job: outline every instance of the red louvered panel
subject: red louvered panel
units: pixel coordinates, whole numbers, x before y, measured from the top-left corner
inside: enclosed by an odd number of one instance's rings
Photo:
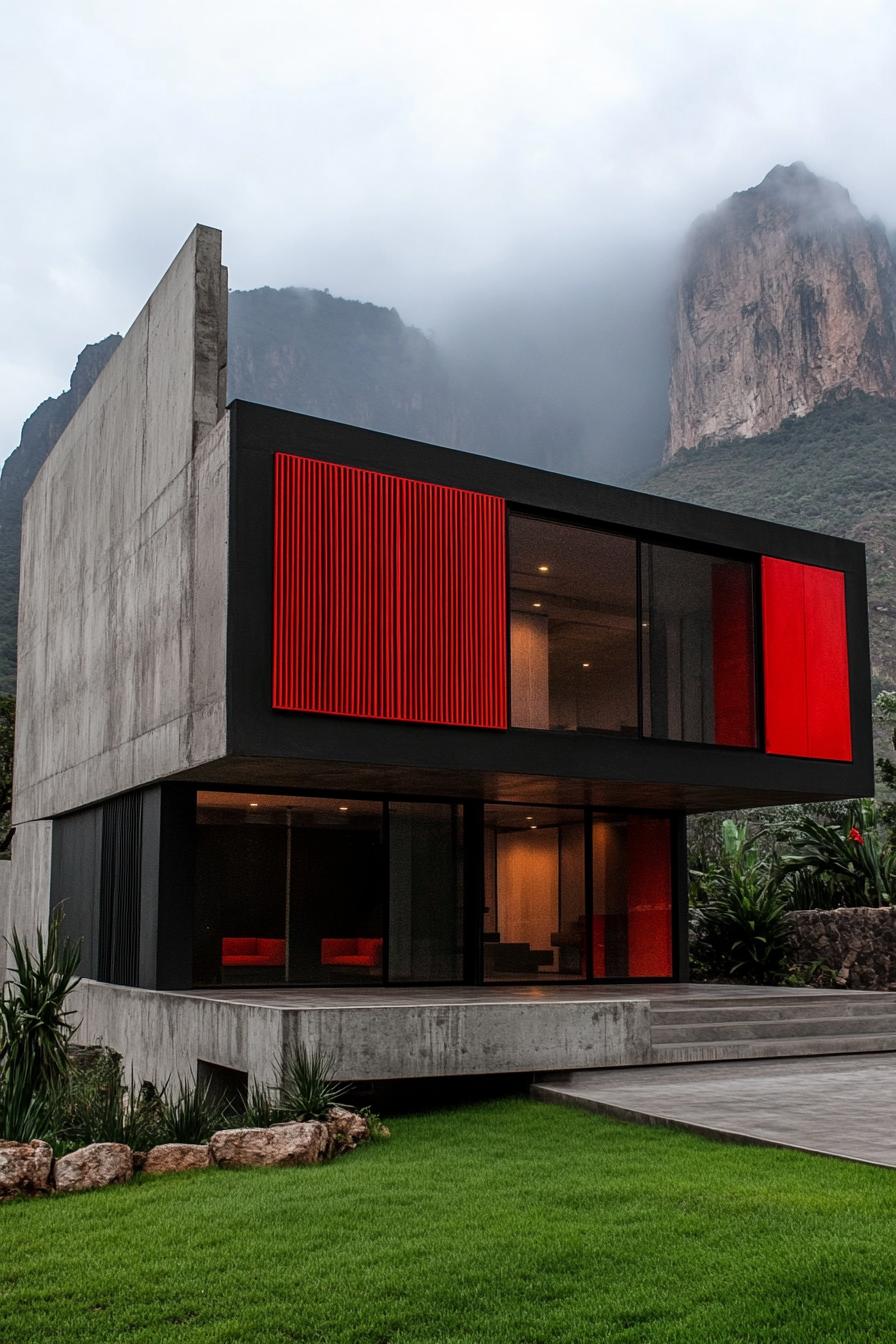
[[[285,454],[275,456],[273,708],[359,717],[502,729],[507,727],[505,502],[498,497]]]
[[[844,577],[841,572],[763,556],[762,567],[763,653],[765,681],[765,743],[768,753],[831,760],[851,760],[850,695]]]

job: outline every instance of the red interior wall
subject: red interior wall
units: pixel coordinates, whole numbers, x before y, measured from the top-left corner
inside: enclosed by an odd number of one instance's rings
[[[507,728],[505,502],[498,497],[285,454],[275,455],[273,706],[277,709],[489,728]]]
[[[715,743],[723,745],[749,747],[755,745],[755,692],[753,666],[752,616],[752,594],[749,570],[742,564],[717,563],[712,570],[713,659],[715,728]]]
[[[765,743],[768,753],[834,760],[851,760],[850,696],[844,577],[841,572],[763,556],[762,565],[763,657],[765,685]]]
[[[629,816],[627,826],[628,942],[628,970],[631,977],[672,977],[672,907],[671,824],[668,818],[645,817],[634,814]]]

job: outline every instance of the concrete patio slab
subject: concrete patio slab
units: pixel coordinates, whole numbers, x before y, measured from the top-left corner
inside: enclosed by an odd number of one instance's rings
[[[670,1125],[719,1139],[790,1148],[896,1168],[896,1053],[778,1060],[765,1059],[577,1072],[564,1075],[543,1075],[533,1084],[532,1095],[542,1100],[571,1105],[643,1123]]]

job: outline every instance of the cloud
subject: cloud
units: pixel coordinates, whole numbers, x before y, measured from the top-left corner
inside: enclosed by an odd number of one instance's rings
[[[643,345],[652,349],[660,316],[640,295],[639,270],[659,270],[693,215],[762,177],[773,163],[797,158],[849,187],[861,209],[896,222],[896,181],[885,132],[896,122],[896,6],[856,0],[847,7],[822,0],[631,1],[627,4],[570,0],[436,4],[405,0],[380,3],[158,3],[151,6],[47,0],[41,5],[18,5],[5,21],[6,67],[0,95],[7,208],[0,219],[0,407],[0,452],[15,446],[21,421],[41,397],[61,391],[82,344],[126,327],[195,221],[221,226],[233,287],[304,284],[397,307],[406,320],[472,341],[473,317],[496,344],[507,334],[499,317],[517,307],[563,327],[565,295],[582,342],[612,341],[625,316],[627,276],[633,301],[623,343],[636,361],[638,322],[651,324]],[[607,363],[605,351],[578,345],[576,386]],[[589,296],[601,311],[583,311],[575,296]]]

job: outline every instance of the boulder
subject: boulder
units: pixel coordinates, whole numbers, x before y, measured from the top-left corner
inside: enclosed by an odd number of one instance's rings
[[[318,1163],[326,1156],[329,1145],[329,1133],[326,1125],[318,1121],[285,1123],[267,1128],[246,1128],[219,1131],[212,1136],[209,1147],[212,1158],[217,1165],[227,1168],[259,1166],[291,1166]]]
[[[127,1145],[116,1143],[93,1143],[56,1160],[55,1168],[55,1187],[58,1192],[71,1193],[91,1190],[129,1181],[133,1174],[134,1165],[132,1151]]]
[[[328,1109],[325,1122],[328,1131],[330,1151],[334,1153],[353,1149],[361,1142],[366,1141],[369,1137],[369,1128],[366,1119],[357,1113],[341,1106],[333,1106]]]
[[[212,1164],[208,1144],[168,1143],[153,1147],[144,1157],[142,1169],[147,1175],[159,1175],[207,1168]]]
[[[53,1162],[53,1151],[49,1144],[41,1140],[26,1142],[0,1140],[0,1200],[9,1199],[19,1195],[31,1195],[45,1193],[50,1189],[50,1181]]]

